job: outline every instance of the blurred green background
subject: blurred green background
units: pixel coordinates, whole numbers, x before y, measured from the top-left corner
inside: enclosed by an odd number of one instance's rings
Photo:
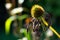
[[[51,14],[52,16],[52,25],[55,30],[60,34],[60,0],[36,0],[38,1],[33,0],[31,3],[30,0],[24,0],[24,4],[23,2],[22,7],[28,8],[27,9],[27,11],[22,13],[22,14],[26,14],[30,15],[30,12],[31,8],[34,4],[38,4],[42,6],[45,10],[47,12]],[[0,0],[0,40],[17,40],[18,38],[14,36],[12,31],[13,30],[11,25],[11,27],[10,34],[8,35],[5,34],[5,24],[4,24],[6,20],[6,19],[10,17],[5,7],[6,0]],[[60,40],[54,33],[54,36],[50,38],[52,39],[50,40]],[[16,1],[16,8],[17,6],[17,0]]]

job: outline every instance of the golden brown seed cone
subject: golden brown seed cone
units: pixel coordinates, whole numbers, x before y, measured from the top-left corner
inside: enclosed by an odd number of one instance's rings
[[[42,16],[42,13],[43,15],[45,11],[42,6],[38,5],[34,5],[31,9],[31,16],[33,17],[37,17]]]

